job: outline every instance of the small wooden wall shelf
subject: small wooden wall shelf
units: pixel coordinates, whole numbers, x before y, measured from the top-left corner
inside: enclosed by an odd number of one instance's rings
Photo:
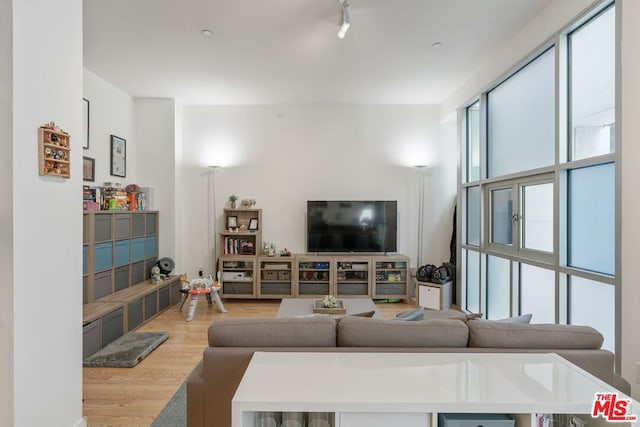
[[[39,162],[39,174],[56,176],[66,178],[70,178],[70,135],[60,130],[43,127],[39,127],[39,134],[38,150]]]

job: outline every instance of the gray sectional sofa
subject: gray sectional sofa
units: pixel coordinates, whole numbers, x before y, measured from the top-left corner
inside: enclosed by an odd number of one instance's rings
[[[187,378],[187,427],[221,426],[231,426],[231,400],[255,351],[352,352],[530,352],[556,353],[625,393],[629,393],[631,385],[614,372],[614,354],[600,348],[604,338],[599,332],[587,326],[565,325],[504,323],[482,320],[468,320],[462,314],[458,317],[406,322],[394,320],[373,319],[347,316],[337,321],[330,317],[221,319],[211,324],[208,331],[209,347],[205,348],[203,358]]]

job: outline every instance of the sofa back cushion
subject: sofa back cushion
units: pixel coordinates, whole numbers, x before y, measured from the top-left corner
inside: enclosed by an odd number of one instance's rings
[[[463,321],[448,319],[440,319],[404,322],[392,320],[374,319],[366,319],[346,316],[338,322],[338,347],[466,347],[468,339],[468,329]]]
[[[490,348],[520,348],[543,349],[599,349],[603,342],[603,336],[596,330],[588,326],[553,324],[533,324],[509,323],[481,320],[474,320],[467,323],[469,330],[469,347]]]
[[[216,347],[336,347],[336,324],[334,318],[326,317],[294,318],[241,318],[216,320],[210,326],[208,332],[209,346]]]

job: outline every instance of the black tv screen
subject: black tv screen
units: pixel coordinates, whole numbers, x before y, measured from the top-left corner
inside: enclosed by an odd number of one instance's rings
[[[397,201],[307,201],[307,252],[397,252]]]

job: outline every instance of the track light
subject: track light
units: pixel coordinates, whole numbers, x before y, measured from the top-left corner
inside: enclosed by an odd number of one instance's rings
[[[350,8],[350,3],[346,0],[338,0],[342,3],[343,19],[342,24],[337,34],[340,39],[342,39],[345,37],[346,33],[350,27],[351,23]]]

